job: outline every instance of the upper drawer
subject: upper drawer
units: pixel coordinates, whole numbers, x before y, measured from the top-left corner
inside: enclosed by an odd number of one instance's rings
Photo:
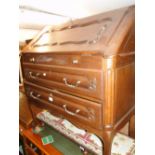
[[[101,69],[102,65],[102,58],[99,56],[84,55],[73,55],[57,54],[45,53],[47,54],[41,53],[43,54],[37,53],[26,53],[25,55],[24,53],[22,59],[24,63],[40,64],[51,65],[65,66],[72,67],[84,68],[95,69]]]
[[[39,105],[40,104],[46,109],[50,110],[58,115],[64,116],[70,120],[75,121],[80,123],[84,123],[90,125],[95,128],[101,128],[101,117],[102,105],[97,103],[69,95],[55,90],[49,90],[43,87],[37,86],[33,84],[27,83],[26,82],[25,87],[26,93],[30,100],[35,101],[33,102]]]
[[[103,99],[103,91],[102,83],[103,85],[102,78],[102,72],[98,70],[89,70],[75,69],[69,68],[51,67],[44,66],[32,65],[25,64],[23,68],[24,78],[25,79],[38,85],[41,85],[48,88],[52,89],[56,89],[58,90],[67,92],[67,93],[86,98],[92,100],[98,100]]]

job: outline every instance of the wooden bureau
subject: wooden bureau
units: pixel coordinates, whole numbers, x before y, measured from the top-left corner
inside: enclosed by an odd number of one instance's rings
[[[131,6],[124,8],[69,22],[58,26],[49,26],[44,29],[26,46],[22,52],[22,68],[24,80],[25,91],[30,103],[31,104],[50,111],[54,115],[65,118],[78,127],[93,133],[100,137],[104,145],[104,155],[109,155],[112,139],[115,133],[125,125],[131,118],[134,114],[135,95],[134,88],[135,75],[134,74],[135,69],[134,65],[135,37],[134,31],[135,27],[134,22],[134,6]]]

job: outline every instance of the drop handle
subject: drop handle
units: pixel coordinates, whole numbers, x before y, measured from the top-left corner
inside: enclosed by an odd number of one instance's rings
[[[33,57],[29,59],[29,61],[34,63],[35,62],[35,58]]]
[[[33,72],[29,72],[29,74],[30,78],[35,79],[41,75],[41,73],[37,73],[34,75],[33,76]],[[46,77],[48,75],[46,73],[42,73],[42,76]]]
[[[77,59],[73,59],[72,62],[74,64],[78,64],[79,62],[79,60]]]
[[[75,110],[75,112],[70,111],[67,109],[67,105],[65,104],[64,103],[63,107],[66,113],[68,113],[70,115],[74,116],[80,112],[80,109]]]
[[[48,98],[49,101],[52,102],[54,101],[53,95],[51,93]]]
[[[73,88],[78,87],[78,85],[82,82],[79,80],[74,84],[69,84],[67,80],[68,79],[64,77],[63,80],[66,86]]]
[[[31,97],[35,99],[37,99],[42,95],[39,94],[35,96],[33,91],[31,91],[30,94]]]
[[[40,75],[40,74],[33,75],[33,72],[29,72],[29,74],[30,78],[34,79],[38,78],[36,77]]]

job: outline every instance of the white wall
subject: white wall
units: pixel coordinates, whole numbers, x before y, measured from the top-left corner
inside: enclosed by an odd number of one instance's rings
[[[71,17],[78,18],[82,17],[87,16],[101,12],[102,12],[126,6],[131,5],[135,3],[134,0],[36,0],[22,0],[21,2],[20,0],[20,5],[28,5],[41,9],[64,15]]]
[[[28,39],[31,39],[40,31],[38,30],[23,29],[19,29],[19,41],[22,42],[23,42]]]

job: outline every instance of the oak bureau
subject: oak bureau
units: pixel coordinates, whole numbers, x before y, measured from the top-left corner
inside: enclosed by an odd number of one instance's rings
[[[104,155],[109,155],[110,153],[112,139],[116,132],[124,126],[131,119],[134,114],[135,95],[134,88],[135,75],[134,74],[135,68],[134,64],[135,38],[135,27],[134,6],[131,6],[119,9],[88,17],[72,21],[56,26],[47,26],[26,46],[22,52],[22,68],[24,79],[25,92],[31,104],[43,108],[47,109],[54,115],[64,118],[68,120],[78,127],[95,134],[101,139],[104,145]]]

